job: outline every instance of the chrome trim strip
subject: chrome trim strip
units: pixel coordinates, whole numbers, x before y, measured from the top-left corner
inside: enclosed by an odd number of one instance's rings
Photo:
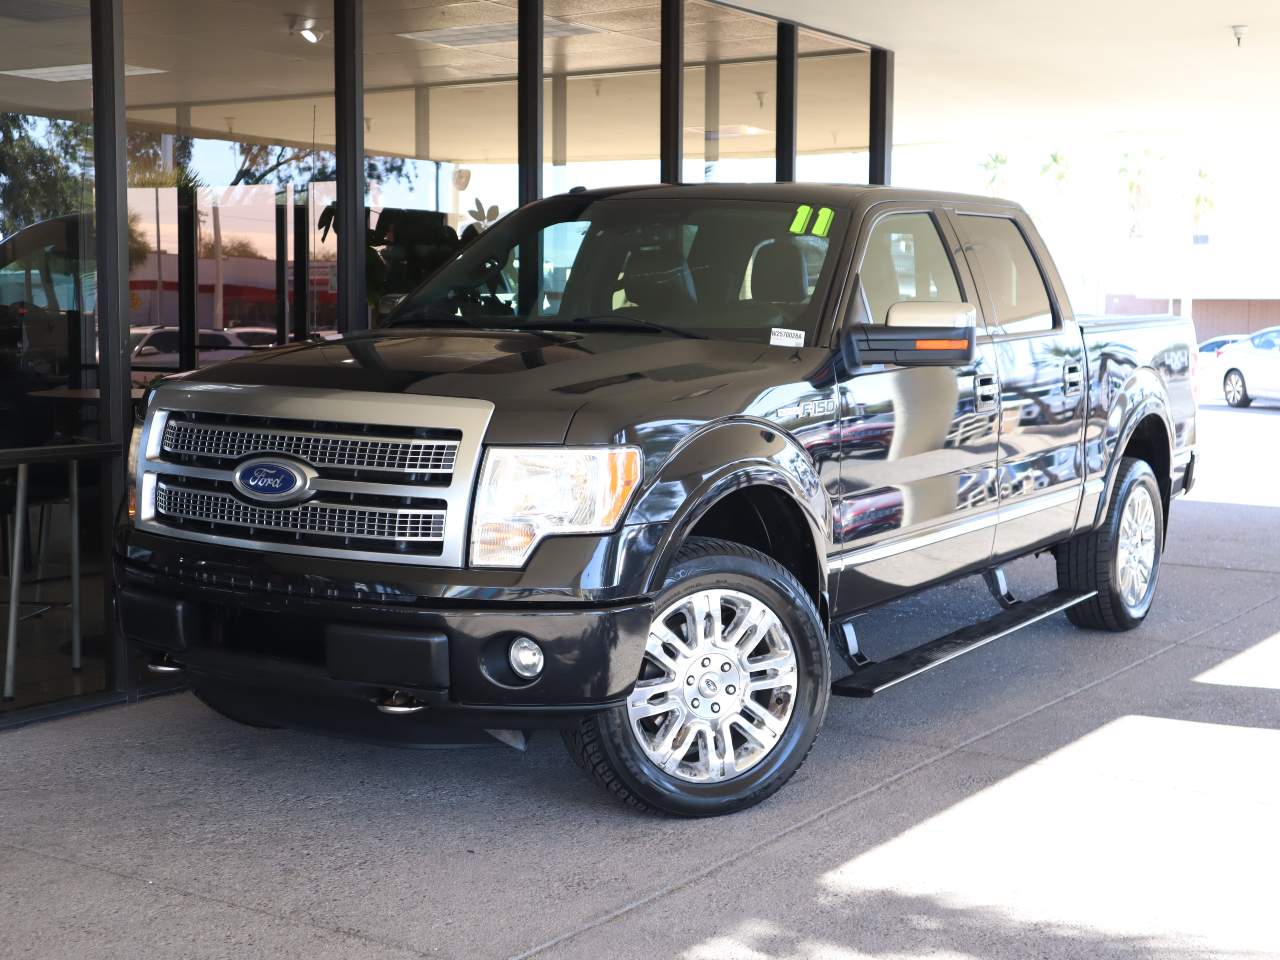
[[[470,517],[470,501],[481,457],[482,445],[495,406],[486,400],[407,394],[364,393],[331,389],[184,382],[180,380],[160,384],[150,395],[136,479],[138,502],[137,528],[163,536],[266,552],[286,553],[438,567],[462,567]],[[323,548],[192,532],[165,525],[154,516],[156,476],[163,473],[228,481],[232,472],[164,462],[160,444],[168,411],[201,412],[323,422],[457,430],[462,433],[450,485],[420,486],[329,480],[314,485],[320,491],[408,496],[445,501],[446,511],[442,552],[437,556],[414,556],[397,553]]]
[[[960,520],[914,536],[873,545],[828,558],[829,568],[835,570],[880,560],[993,527],[999,523],[1022,518],[1046,510],[1078,502],[1083,486],[1077,482],[1064,489],[1050,491],[1028,500],[999,506],[980,515]]]
[[[884,559],[912,550],[928,546],[993,527],[998,523],[997,509],[990,509],[982,514],[951,523],[915,536],[857,549],[844,555],[829,558],[829,568],[837,570],[852,566]]]
[[[1007,505],[1002,504],[997,508],[1000,522],[1019,519],[1046,510],[1079,502],[1083,487],[1080,482],[1075,482],[1066,487],[1046,492],[1025,500],[1019,500]]]

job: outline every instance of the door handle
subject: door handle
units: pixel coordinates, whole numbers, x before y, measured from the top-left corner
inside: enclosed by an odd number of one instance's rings
[[[1072,396],[1081,393],[1083,388],[1083,369],[1081,363],[1069,362],[1064,365],[1063,379],[1065,395]]]
[[[992,374],[975,375],[974,387],[975,395],[975,410],[979,412],[988,412],[996,409],[999,401],[999,386],[996,376]]]

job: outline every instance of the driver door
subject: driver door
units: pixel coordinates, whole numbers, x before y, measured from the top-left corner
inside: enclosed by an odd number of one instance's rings
[[[831,561],[832,570],[839,570],[837,613],[850,612],[985,565],[991,556],[995,531],[998,386],[995,357],[979,310],[974,361],[960,366],[906,366],[893,363],[862,363],[843,378],[840,389],[841,494],[837,501],[834,538],[841,551]],[[871,208],[860,237],[850,323],[879,325],[894,322],[895,305],[927,302],[978,305],[978,297],[954,233],[939,207],[886,204]]]

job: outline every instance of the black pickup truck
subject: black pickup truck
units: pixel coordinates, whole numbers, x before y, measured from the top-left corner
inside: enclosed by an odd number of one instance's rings
[[[867,696],[1060,610],[1079,627],[1124,631],[1142,623],[1155,594],[1171,498],[1190,488],[1195,461],[1194,327],[1179,317],[1084,321],[1074,316],[1049,254],[1020,206],[990,199],[883,188],[788,185],[647,187],[570,193],[523,207],[461,249],[379,328],[330,342],[292,345],[164,380],[149,392],[132,451],[137,488],[115,543],[120,625],[155,671],[184,671],[196,696],[237,721],[418,745],[493,737],[520,746],[531,729],[559,729],[578,763],[617,797],[638,807],[696,816],[740,810],[774,793],[797,769],[814,743],[832,695]],[[869,662],[851,625],[854,614],[911,592],[982,573],[1003,612],[897,657]],[[1041,551],[1056,557],[1058,589],[1040,598],[1011,597],[1000,564]]]

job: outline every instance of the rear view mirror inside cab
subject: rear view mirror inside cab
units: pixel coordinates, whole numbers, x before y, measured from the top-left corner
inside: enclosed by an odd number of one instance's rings
[[[884,324],[857,323],[849,326],[846,341],[854,356],[846,358],[854,365],[889,363],[906,366],[965,366],[974,360],[977,315],[974,305],[959,302],[937,301],[900,301],[890,307]]]

